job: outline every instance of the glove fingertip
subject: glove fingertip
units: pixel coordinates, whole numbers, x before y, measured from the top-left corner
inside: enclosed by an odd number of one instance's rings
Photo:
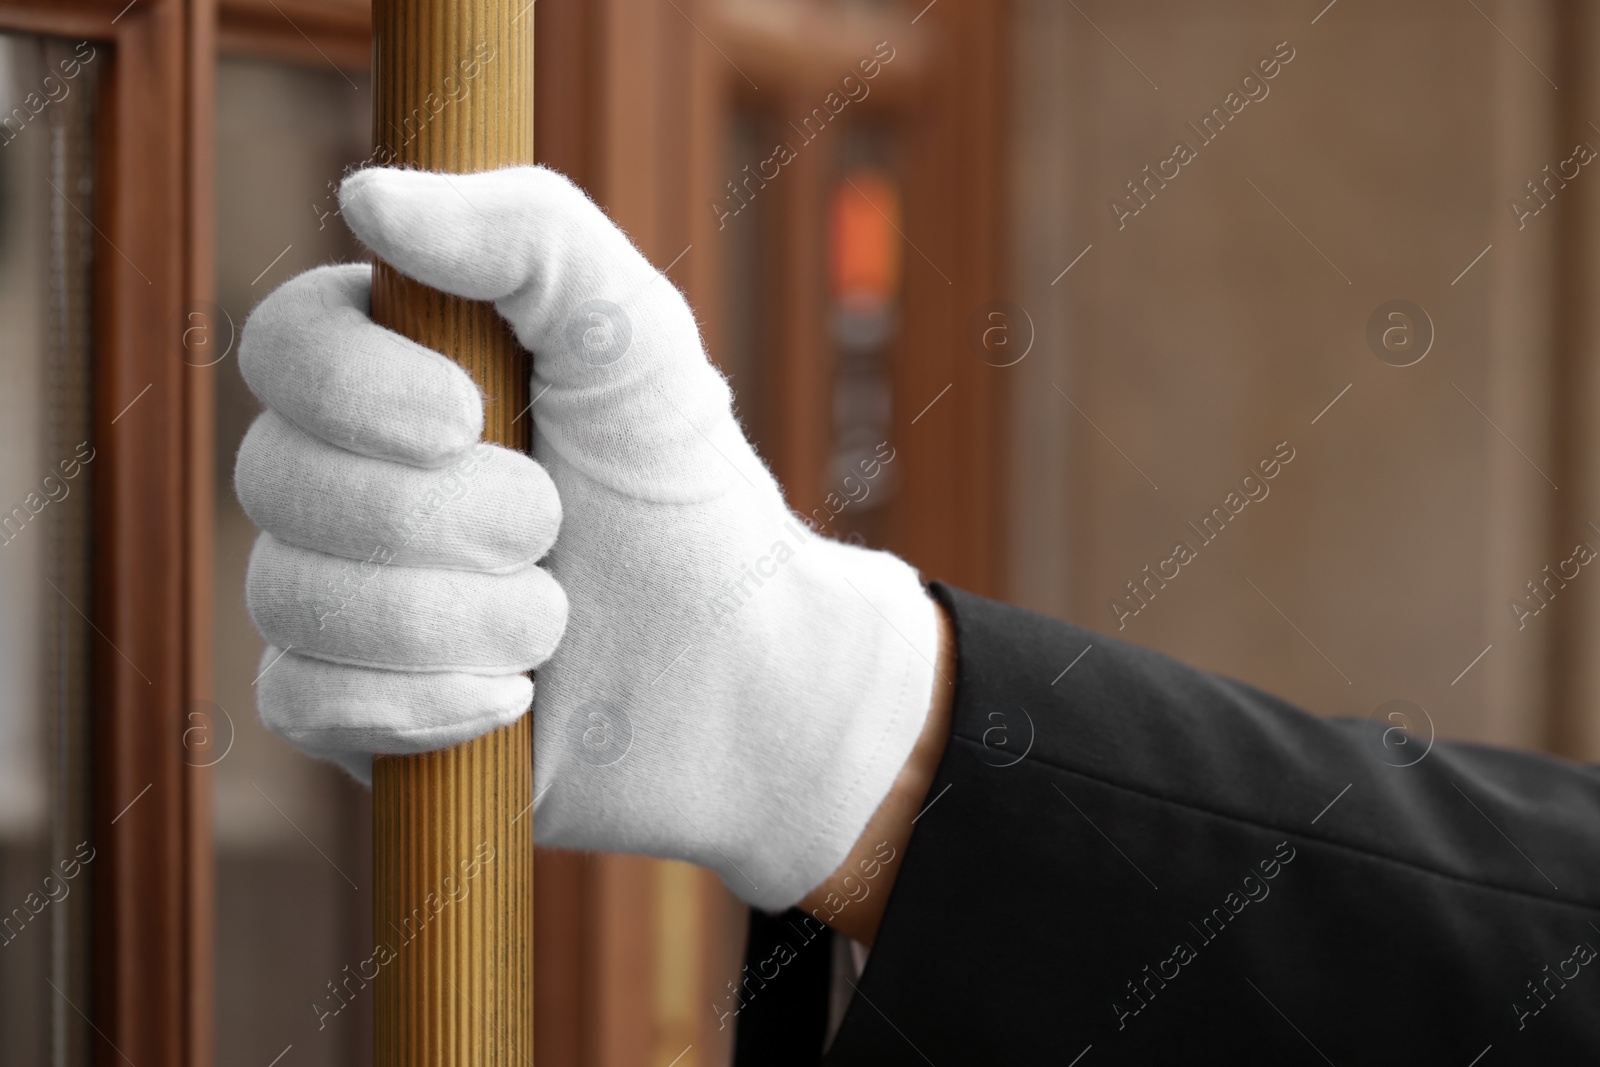
[[[408,274],[414,274],[417,266],[409,252],[426,232],[431,199],[429,186],[438,178],[426,172],[387,167],[368,167],[353,173],[342,181],[338,193],[342,216],[355,236],[382,258]]]

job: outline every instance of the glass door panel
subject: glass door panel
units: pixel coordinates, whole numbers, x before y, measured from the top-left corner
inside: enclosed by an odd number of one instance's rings
[[[65,1065],[87,1063],[89,989],[89,923],[95,852],[89,829],[87,723],[90,642],[100,640],[89,627],[91,489],[97,452],[90,430],[90,262],[96,239],[92,228],[94,100],[102,46],[4,34],[0,39],[0,646],[0,1039],[5,1063]]]

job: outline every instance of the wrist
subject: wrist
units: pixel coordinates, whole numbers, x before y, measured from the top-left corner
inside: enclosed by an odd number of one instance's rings
[[[749,725],[736,743],[749,751],[741,764],[762,767],[762,798],[750,797],[741,808],[738,835],[726,851],[738,865],[728,884],[751,904],[771,910],[785,910],[845,860],[893,785],[922,733],[937,680],[938,609],[913,568],[895,556],[813,536],[798,553],[783,592],[777,587],[750,608],[758,613],[740,628],[753,644],[733,660],[755,689],[740,704],[767,722]]]
[[[732,499],[694,532],[702,551],[685,553],[683,541],[642,538],[622,556],[634,572],[676,576],[661,583],[664,599],[618,611],[609,576],[586,571],[587,545],[556,551],[551,568],[572,595],[572,616],[560,652],[540,671],[535,719],[536,836],[547,845],[677,858],[714,870],[745,903],[771,912],[785,911],[843,862],[891,788],[924,728],[936,676],[938,611],[913,568],[893,555],[830,541]],[[555,462],[555,480],[572,514],[585,514],[598,529],[628,531],[625,512],[609,515],[616,494],[565,485],[565,471]],[[647,650],[645,670],[595,670],[629,649]],[[615,724],[622,742],[598,750],[588,744],[594,722]],[[748,560],[730,582],[730,561]]]
[[[942,605],[934,602],[938,633],[938,647],[932,696],[922,730],[889,790],[842,864],[802,898],[797,907],[848,937],[869,946],[873,942],[908,845],[914,822],[923,808],[948,741],[953,702],[956,655],[953,627]]]

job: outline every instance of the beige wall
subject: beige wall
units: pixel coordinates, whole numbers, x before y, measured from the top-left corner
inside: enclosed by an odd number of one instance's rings
[[[1014,39],[1013,292],[1035,321],[1037,345],[1013,373],[1011,592],[1015,600],[1252,682],[1322,714],[1362,716],[1396,696],[1422,704],[1444,735],[1600,754],[1577,666],[1600,583],[1587,568],[1520,632],[1507,601],[1584,537],[1600,548],[1600,532],[1583,526],[1586,466],[1562,485],[1589,410],[1555,402],[1592,355],[1557,282],[1563,255],[1590,259],[1579,238],[1600,178],[1587,167],[1520,231],[1506,201],[1583,139],[1600,147],[1600,132],[1578,120],[1589,87],[1565,77],[1559,37],[1583,32],[1558,5],[1336,2],[1125,5],[1096,0],[1070,5],[1020,0]],[[1422,362],[1402,369],[1379,362],[1363,337],[1372,310],[1396,297],[1422,305],[1437,336]],[[1211,544],[1187,530],[1283,440],[1296,456]],[[1295,54],[1209,145],[1189,130],[1283,40]],[[1106,203],[1185,139],[1197,156],[1120,227]],[[1198,552],[1137,616],[1121,621],[1108,604],[1184,539]],[[1050,281],[1089,244],[1093,247],[1053,286]],[[1456,283],[1451,282],[1491,242],[1494,248]]]

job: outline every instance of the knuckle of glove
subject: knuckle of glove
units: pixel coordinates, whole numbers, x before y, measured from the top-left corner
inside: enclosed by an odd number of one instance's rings
[[[236,492],[241,505],[258,527],[285,543],[372,566],[431,567],[499,573],[520,569],[542,557],[553,544],[561,519],[561,504],[555,486],[542,466],[520,453],[481,442],[444,467],[421,468],[346,452],[308,434],[270,410],[257,419],[242,442],[235,472]]]
[[[369,317],[370,268],[359,264],[317,268],[290,280],[267,297],[246,322],[241,339],[240,371],[256,396],[302,430],[349,451],[425,466],[445,462],[480,438],[483,424],[482,396],[467,374],[443,356],[373,323]]]
[[[534,565],[504,574],[384,565],[368,560],[358,563],[290,545],[263,533],[252,552],[247,578],[247,605],[257,627],[271,644],[328,662],[398,671],[506,674],[532,669],[549,658],[564,632],[567,616],[566,595],[550,573]]]
[[[515,721],[531,707],[532,681],[523,674],[483,676],[460,673],[401,673],[335,664],[270,647],[264,652],[262,673],[257,684],[260,715],[265,727],[303,750],[319,756],[334,753],[411,753],[448,747]]]

